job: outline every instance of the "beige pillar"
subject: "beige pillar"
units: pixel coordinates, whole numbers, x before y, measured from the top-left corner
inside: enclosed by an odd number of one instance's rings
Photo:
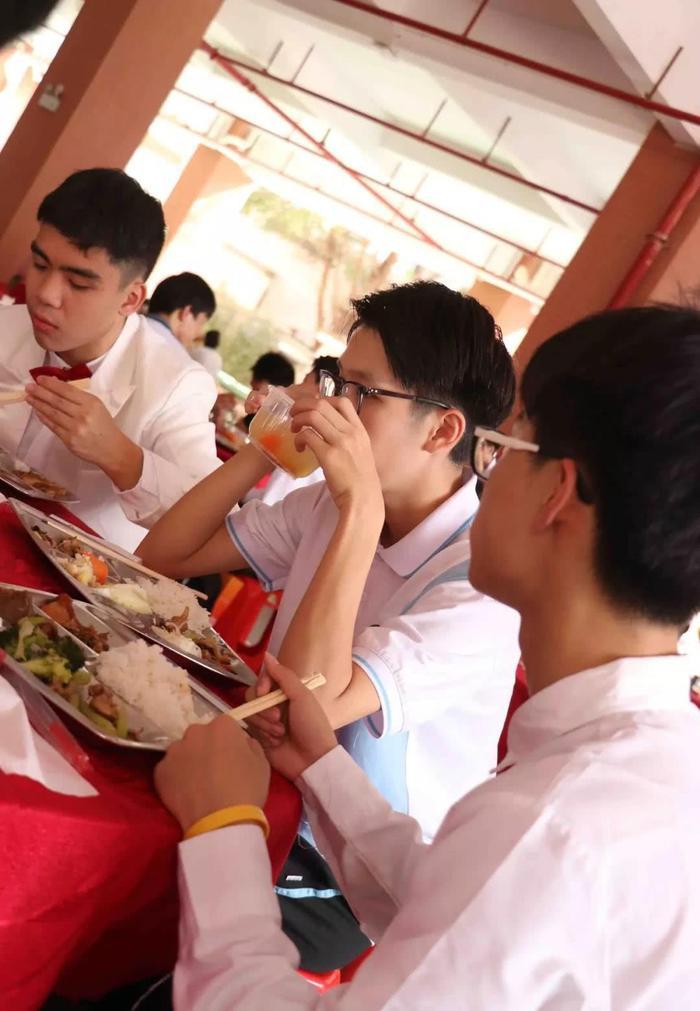
[[[187,216],[194,202],[200,198],[231,190],[249,183],[250,179],[237,164],[218,151],[203,145],[199,145],[184,169],[178,181],[164,205],[168,242],[172,239]]]
[[[99,166],[125,167],[219,7],[221,0],[89,0],[84,6],[26,111],[0,154],[0,278],[7,278],[24,265],[35,224],[36,211],[42,197],[76,169]],[[37,102],[46,84],[64,86],[60,107],[55,113],[42,108]]]

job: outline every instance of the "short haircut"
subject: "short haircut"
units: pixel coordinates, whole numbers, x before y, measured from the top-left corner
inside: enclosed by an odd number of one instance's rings
[[[204,346],[213,349],[219,348],[220,340],[220,331],[213,329],[206,332],[204,336]]]
[[[622,609],[659,622],[683,626],[700,607],[700,311],[681,306],[652,306],[605,312],[590,317],[552,337],[536,351],[522,378],[523,406],[534,427],[543,455],[572,458],[577,464],[596,511],[597,530],[594,561],[597,577],[608,597]]]
[[[339,360],[337,357],[325,355],[327,356],[319,356],[313,361],[312,369],[318,382],[320,379],[320,375],[321,369],[336,376],[339,371]]]
[[[40,222],[52,226],[81,251],[97,248],[104,249],[112,263],[120,267],[129,279],[139,276],[144,280],[148,277],[161,251],[165,235],[165,225],[162,207],[159,201],[144,191],[137,181],[121,170],[108,168],[94,168],[77,172],[68,177],[60,186],[45,197],[39,208],[37,216]]]
[[[151,295],[149,310],[150,314],[162,314],[167,315],[181,309],[189,307],[194,315],[205,313],[207,317],[211,317],[216,309],[216,299],[213,291],[204,279],[195,273],[185,272],[165,278],[159,283]]]
[[[294,384],[294,368],[289,359],[279,352],[267,352],[258,358],[252,368],[252,378],[254,382],[267,382],[278,387],[286,387]]]
[[[57,0],[4,0],[0,25],[0,47],[4,46],[23,33],[30,32],[41,24],[57,4]]]
[[[352,302],[356,315],[348,336],[363,325],[378,333],[393,374],[408,392],[452,405],[463,412],[467,421],[465,436],[452,450],[451,459],[459,465],[467,464],[470,453],[471,435],[475,426],[495,428],[508,416],[514,400],[515,380],[511,356],[503,343],[501,333],[490,312],[475,299],[432,281],[420,281],[376,292]],[[416,410],[425,409],[424,405],[416,404]]]

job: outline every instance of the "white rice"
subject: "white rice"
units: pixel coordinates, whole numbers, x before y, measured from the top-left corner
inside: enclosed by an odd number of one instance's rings
[[[135,640],[123,646],[114,648],[99,655],[97,661],[99,679],[158,726],[172,739],[180,739],[189,725],[199,721],[194,710],[192,695],[185,671],[167,661],[158,645],[147,645],[143,640]]]
[[[162,579],[154,582],[141,578],[137,581],[145,592],[153,612],[165,620],[169,620],[182,614],[187,607],[188,611],[187,627],[195,632],[201,632],[210,627],[211,623],[211,616],[199,603],[195,593],[188,587],[169,579]]]
[[[159,637],[165,640],[182,651],[198,658],[202,658],[202,650],[194,641],[184,634],[174,631],[156,626],[154,626],[151,631]]]

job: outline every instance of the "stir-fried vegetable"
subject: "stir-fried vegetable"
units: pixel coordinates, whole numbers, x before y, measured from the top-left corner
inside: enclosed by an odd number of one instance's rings
[[[124,738],[128,735],[127,717],[123,706],[111,690],[98,682],[85,668],[85,656],[80,646],[67,636],[59,634],[55,626],[44,617],[31,614],[20,618],[14,625],[0,631],[0,648],[67,700],[104,732]]]

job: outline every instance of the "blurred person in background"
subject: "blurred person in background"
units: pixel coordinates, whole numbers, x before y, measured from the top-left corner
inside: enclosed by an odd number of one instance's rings
[[[260,356],[254,364],[251,371],[251,388],[257,392],[266,392],[269,386],[287,387],[292,385],[295,379],[294,368],[289,359],[279,352],[270,351]]]
[[[266,483],[251,490],[242,501],[247,502],[256,498],[269,505],[279,501],[292,491],[318,482],[324,479],[323,470],[319,467],[305,478],[295,478],[280,468],[276,468],[269,477]],[[338,371],[338,358],[331,356],[320,356],[315,359],[311,368],[300,385],[298,389],[318,390],[321,370],[337,375]],[[265,399],[260,395],[251,395],[259,398],[256,408]]]
[[[149,310],[147,318],[151,326],[167,337],[176,339],[187,351],[203,335],[209,320],[216,310],[216,301],[213,289],[198,275],[188,271],[165,278],[157,285],[149,301]]]
[[[218,349],[220,342],[220,331],[216,330],[209,330],[204,335],[202,342],[197,341],[189,350],[191,357],[205,368],[215,381],[222,368],[222,360],[221,355]]]
[[[255,393],[266,394],[270,386],[286,388],[294,384],[295,377],[293,365],[287,357],[278,352],[270,351],[260,356],[254,364],[251,370],[251,388]],[[243,419],[241,424],[247,431],[255,414],[247,414]]]

